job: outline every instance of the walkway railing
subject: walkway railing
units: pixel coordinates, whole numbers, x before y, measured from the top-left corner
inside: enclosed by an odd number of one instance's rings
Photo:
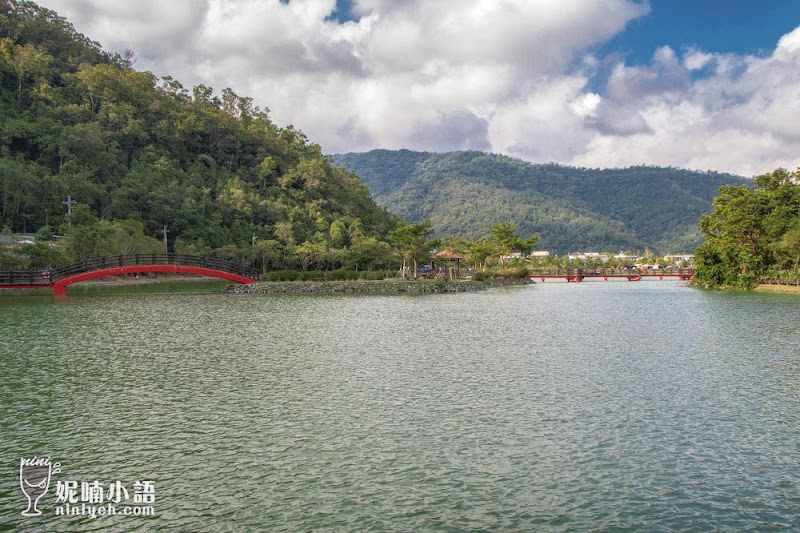
[[[631,268],[627,269],[607,268],[590,268],[568,269],[561,268],[551,269],[531,269],[531,277],[549,276],[556,277],[571,277],[575,276],[588,277],[620,277],[639,276],[660,277],[693,276],[695,272],[694,268],[686,268],[676,267],[674,268],[665,268],[656,270],[652,269],[641,269]]]
[[[54,269],[39,271],[0,271],[0,285],[50,285],[57,281],[84,273],[120,267],[128,267],[142,265],[177,265],[211,269],[239,275],[249,279],[258,280],[259,273],[256,269],[226,260],[194,255],[168,253],[170,254],[137,254],[102,257]]]

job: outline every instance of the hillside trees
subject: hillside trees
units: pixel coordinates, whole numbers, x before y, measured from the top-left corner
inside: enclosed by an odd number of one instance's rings
[[[335,162],[359,174],[372,191],[377,202],[413,224],[430,218],[438,235],[458,235],[467,239],[485,236],[493,225],[512,220],[526,236],[537,231],[541,236],[538,247],[560,255],[577,250],[613,250],[650,248],[665,253],[680,250],[690,253],[703,239],[698,225],[701,215],[712,211],[711,202],[721,186],[746,184],[751,180],[726,174],[647,166],[605,169],[578,168],[554,164],[534,164],[504,156],[474,151],[435,154],[421,152],[375,150],[367,153],[335,155]]]
[[[329,158],[297,128],[273,124],[267,110],[255,106],[252,99],[227,88],[218,93],[202,84],[188,90],[171,77],[133,70],[131,56],[111,55],[77,32],[60,16],[26,0],[0,0],[0,159],[0,226],[15,232],[34,232],[45,226],[66,228],[68,203],[83,204],[95,221],[77,226],[67,237],[66,255],[73,260],[89,258],[105,250],[99,230],[130,219],[140,224],[142,235],[155,239],[167,224],[170,251],[193,251],[228,256],[266,268],[343,264],[349,249],[360,238],[385,243],[387,234],[401,222],[373,202],[368,190],[353,173],[332,166]],[[95,246],[88,246],[87,239],[96,239]],[[257,251],[254,242],[264,243]]]

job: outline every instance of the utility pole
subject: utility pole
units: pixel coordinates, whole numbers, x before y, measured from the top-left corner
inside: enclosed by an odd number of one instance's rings
[[[163,235],[164,254],[168,254],[168,247],[167,234],[168,234],[170,230],[169,231],[168,227],[166,223],[161,231]]]
[[[68,194],[68,197],[66,201],[61,202],[67,206],[67,211],[68,225],[71,226],[71,221],[70,217],[71,213],[71,207],[75,205],[76,203],[75,201],[71,199],[71,194]]]

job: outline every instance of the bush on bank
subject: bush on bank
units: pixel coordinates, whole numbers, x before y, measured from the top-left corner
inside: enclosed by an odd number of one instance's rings
[[[355,271],[343,270],[319,271],[307,271],[285,270],[267,272],[261,275],[260,280],[267,282],[300,281],[343,281],[366,280],[383,280],[385,277],[385,271]]]
[[[475,272],[472,277],[473,281],[485,281],[495,279],[522,279],[530,277],[530,270],[524,266],[519,268],[493,269]]]

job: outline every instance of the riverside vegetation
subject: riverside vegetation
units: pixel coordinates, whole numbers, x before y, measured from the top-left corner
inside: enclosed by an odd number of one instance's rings
[[[756,177],[752,185],[731,186],[721,187],[719,196],[713,200],[714,212],[703,217],[700,224],[705,240],[697,249],[695,284],[705,287],[740,289],[754,289],[761,280],[800,281],[800,174],[782,169]]]
[[[411,224],[376,203],[357,175],[337,165],[293,126],[276,126],[250,98],[200,85],[189,90],[170,77],[135,70],[133,53],[111,54],[75,30],[67,19],[26,0],[0,0],[0,270],[47,269],[109,255],[165,251],[206,255],[256,266],[269,278],[320,276],[287,272],[325,272],[325,278],[367,277],[374,280],[395,272],[410,279],[437,246],[465,255],[465,261],[477,271],[500,268],[498,273],[477,273],[477,278],[507,276],[506,266],[526,268],[527,263],[506,259],[516,251],[523,255],[541,244],[557,252],[573,248],[690,250],[705,237],[697,252],[700,286],[752,288],[760,278],[797,279],[800,260],[797,174],[781,170],[760,177],[749,187],[740,177],[651,167],[602,171],[530,164],[496,155],[465,151],[450,154],[376,151],[338,156],[335,161],[363,175],[376,197]],[[541,266],[575,266],[566,257],[540,259]],[[17,246],[14,233],[36,233],[36,242]],[[710,192],[723,185],[711,211]]]

